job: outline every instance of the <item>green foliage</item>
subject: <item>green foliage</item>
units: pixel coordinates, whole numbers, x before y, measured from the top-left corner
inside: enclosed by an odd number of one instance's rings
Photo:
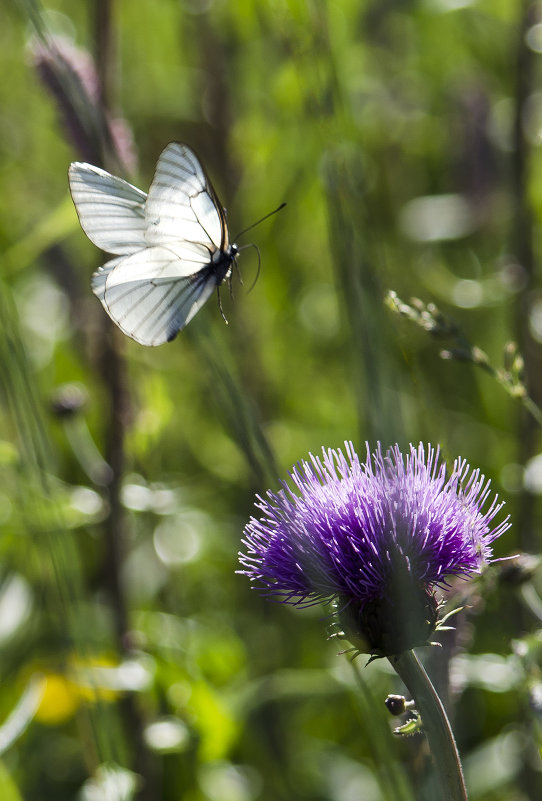
[[[325,445],[433,441],[452,459],[459,453],[489,476],[513,515],[514,527],[497,546],[498,556],[540,550],[540,443],[533,410],[542,406],[540,267],[540,66],[519,27],[536,42],[535,17],[513,0],[390,2],[167,0],[80,4],[62,0],[43,8],[32,0],[7,5],[0,28],[0,171],[3,191],[0,201],[0,462],[3,480],[0,490],[0,735],[11,732],[2,751],[0,798],[7,801],[126,799],[209,801],[335,801],[421,799],[422,737],[393,739],[382,700],[398,685],[381,661],[352,667],[335,639],[326,640],[327,609],[291,610],[261,599],[235,571],[243,526],[253,512],[254,493],[274,489],[293,463]],[[66,170],[71,160],[88,160],[59,100],[61,92],[86,120],[85,135],[105,167],[147,190],[159,151],[173,139],[196,148],[226,208],[232,235],[287,200],[287,208],[249,233],[261,252],[261,274],[249,293],[258,265],[254,250],[243,251],[232,297],[222,288],[226,327],[213,298],[172,344],[148,350],[115,331],[88,286],[91,273],[106,259],[82,234],[68,192]],[[451,588],[452,606],[464,606],[428,657],[453,712],[472,801],[533,801],[541,796],[540,571],[515,584],[496,581],[497,565],[484,581]],[[71,56],[56,64],[57,89],[36,70],[37,43],[53,32]],[[427,329],[453,320],[451,360],[442,360]],[[392,315],[384,300],[390,290],[419,300]],[[95,58],[108,115],[87,87]]]

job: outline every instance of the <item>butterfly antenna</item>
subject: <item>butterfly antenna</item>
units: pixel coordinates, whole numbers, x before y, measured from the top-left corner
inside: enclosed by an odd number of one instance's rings
[[[258,257],[258,266],[256,275],[252,283],[247,291],[247,294],[252,291],[258,279],[260,274],[261,264],[261,258],[260,251],[258,247],[255,243],[250,243],[239,248],[239,251],[252,247],[256,250]],[[236,268],[239,279],[241,284],[243,284],[239,270],[239,268],[236,261]]]
[[[279,207],[263,216],[263,217],[240,232],[237,235],[234,239],[236,240],[247,232],[252,229],[271,216],[275,214],[281,210],[287,205],[284,201]]]

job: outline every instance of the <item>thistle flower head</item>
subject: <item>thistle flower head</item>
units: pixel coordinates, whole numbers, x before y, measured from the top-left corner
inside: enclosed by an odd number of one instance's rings
[[[268,492],[266,498],[258,498],[257,506],[263,515],[251,518],[244,531],[245,553],[240,553],[241,570],[263,593],[290,604],[307,605],[321,601],[334,600],[342,624],[350,638],[365,642],[368,653],[391,655],[427,641],[437,622],[436,587],[446,587],[449,576],[467,577],[480,571],[492,558],[491,543],[509,527],[508,518],[495,526],[495,519],[503,504],[490,494],[490,482],[477,470],[472,471],[464,459],[457,459],[449,476],[436,448],[413,445],[405,457],[396,444],[384,454],[379,444],[372,457],[368,445],[366,461],[361,463],[351,443],[346,443],[346,453],[324,449],[322,458],[313,457],[295,466],[290,474],[292,486],[285,481],[279,493]]]

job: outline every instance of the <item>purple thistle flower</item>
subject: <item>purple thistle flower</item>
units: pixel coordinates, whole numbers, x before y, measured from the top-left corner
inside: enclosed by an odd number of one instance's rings
[[[405,458],[396,444],[383,455],[380,443],[372,457],[367,444],[367,460],[361,464],[352,443],[345,443],[346,457],[341,450],[323,450],[323,459],[312,456],[294,467],[290,474],[295,490],[285,481],[279,493],[268,492],[266,500],[258,496],[257,506],[264,515],[258,519],[252,517],[245,528],[243,542],[247,553],[240,553],[241,570],[263,593],[290,604],[308,605],[321,601],[335,600],[339,618],[349,638],[364,642],[364,650],[388,656],[426,642],[438,620],[435,588],[447,586],[447,577],[477,574],[492,558],[491,543],[511,526],[507,519],[495,526],[493,521],[503,505],[495,495],[484,512],[490,493],[490,482],[462,459],[457,459],[447,479],[445,464],[440,462],[438,448],[411,445]]]

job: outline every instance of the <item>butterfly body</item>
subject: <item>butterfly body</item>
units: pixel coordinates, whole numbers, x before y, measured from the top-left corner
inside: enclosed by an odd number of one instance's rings
[[[240,249],[233,243],[224,250],[219,249],[215,251],[212,257],[213,267],[216,273],[217,278],[221,276],[220,280],[216,280],[218,284],[231,276],[233,262],[234,262],[238,255]]]
[[[225,212],[208,177],[194,152],[185,145],[170,142],[160,156],[148,195],[127,182],[89,164],[73,162],[69,170],[70,189],[82,228],[93,243],[114,256],[95,272],[92,278],[92,289],[113,321],[129,336],[141,344],[155,346],[172,340],[200,309],[216,288],[231,277],[233,264],[239,252],[236,244],[230,243]]]

